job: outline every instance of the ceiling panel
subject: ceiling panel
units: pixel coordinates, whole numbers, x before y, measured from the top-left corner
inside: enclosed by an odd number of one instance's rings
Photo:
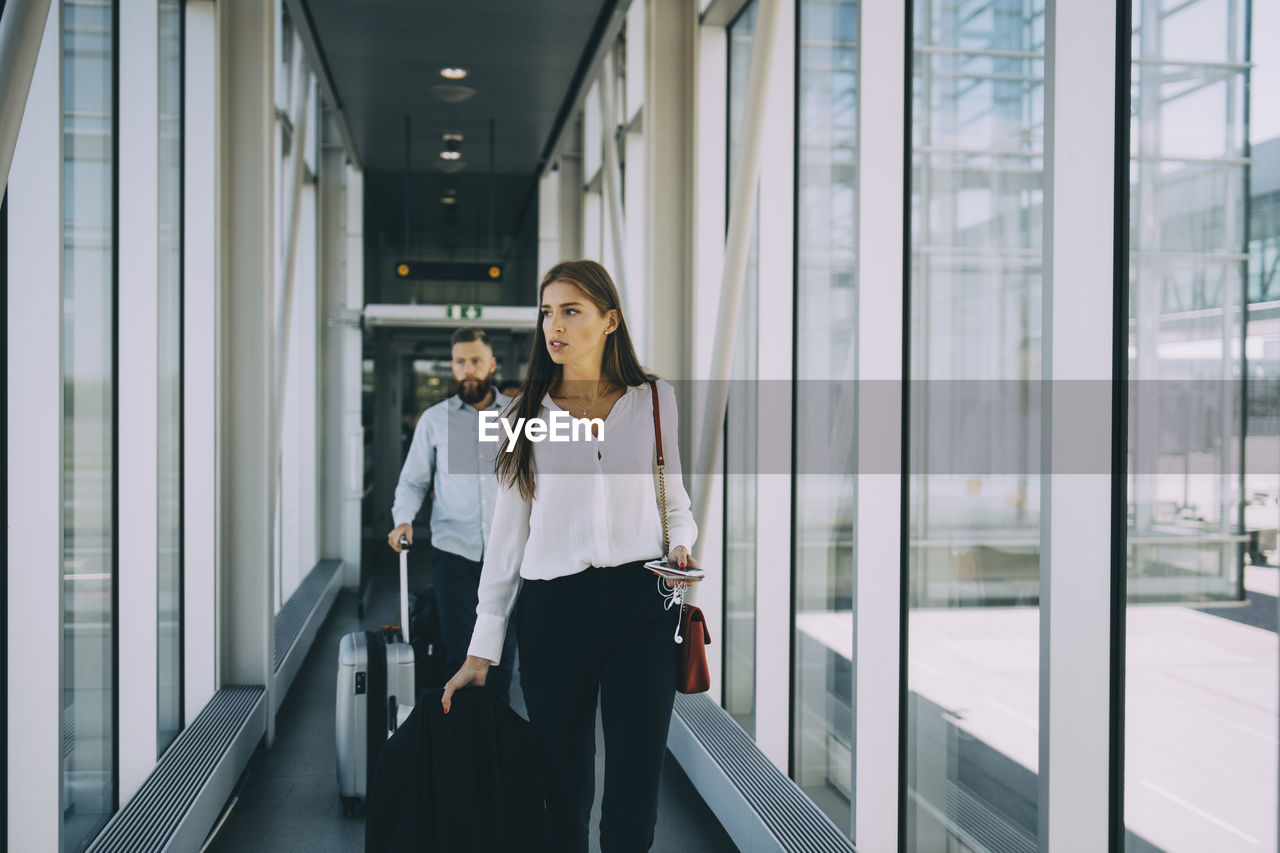
[[[443,133],[462,133],[465,175],[489,173],[489,120],[495,120],[496,167],[499,174],[533,174],[603,6],[611,0],[473,0],[449,3],[438,0],[304,0],[367,171],[400,170],[405,166],[405,114],[411,121],[411,166],[414,171],[432,170],[439,159]],[[438,73],[445,66],[465,67],[470,74],[460,83],[477,90],[477,94],[461,104],[445,104],[432,96],[431,86],[448,83]]]

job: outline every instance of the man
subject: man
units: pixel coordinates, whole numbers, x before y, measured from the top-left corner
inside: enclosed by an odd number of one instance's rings
[[[477,590],[497,492],[493,458],[500,444],[479,442],[479,411],[501,412],[510,401],[491,386],[496,364],[488,337],[481,329],[461,328],[451,337],[451,367],[456,383],[456,394],[426,410],[418,421],[396,490],[392,514],[396,526],[388,535],[388,544],[399,553],[401,535],[413,543],[413,520],[428,492],[435,488],[431,514],[432,580],[439,604],[447,673],[456,672],[464,660],[476,620]],[[505,702],[510,684],[515,644],[514,631],[509,630],[501,664],[491,669],[488,682]]]

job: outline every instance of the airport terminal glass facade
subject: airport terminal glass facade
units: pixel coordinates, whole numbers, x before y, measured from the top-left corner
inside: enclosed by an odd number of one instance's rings
[[[685,710],[718,700],[749,735],[752,767],[786,771],[836,828],[852,841],[915,853],[1027,852],[1048,847],[1049,832],[1105,832],[1107,792],[1123,804],[1116,841],[1132,853],[1276,850],[1280,568],[1280,62],[1266,37],[1280,31],[1277,0],[700,0],[701,21],[671,3],[630,0],[624,41],[600,45],[616,62],[565,96],[570,116],[541,184],[555,197],[530,201],[539,255],[598,258],[622,270],[642,357],[672,339],[657,312],[688,308],[692,341],[665,357],[700,380],[710,363],[733,171],[747,145],[748,76],[774,37],[761,180],[730,377],[722,516],[706,518],[700,557],[726,568],[700,590],[715,642],[710,696],[680,698]],[[352,530],[363,489],[375,532],[417,412],[449,391],[444,330],[361,331],[351,309],[379,290],[379,265],[399,242],[403,198],[335,145],[348,118],[338,106],[322,121],[310,68],[321,68],[279,8],[157,0],[145,31],[125,19],[123,48],[115,0],[63,0],[51,8],[58,49],[44,51],[11,175],[0,261],[61,272],[61,313],[21,340],[33,288],[7,287],[5,334],[62,363],[61,408],[13,395],[6,400],[9,436],[61,433],[44,474],[9,490],[45,492],[9,517],[60,522],[62,567],[35,524],[6,525],[10,554],[44,553],[9,573],[10,611],[45,621],[60,642],[24,645],[11,618],[7,669],[14,684],[49,677],[46,705],[9,703],[35,731],[9,743],[10,848],[84,851],[194,714],[230,679],[264,685],[263,709],[279,707],[286,669],[269,670],[272,603],[280,608],[320,555],[348,560],[345,583],[358,584],[359,526]],[[1071,533],[1092,543],[1125,539],[1109,565],[1052,565],[1038,396],[1046,371],[1045,202],[1049,166],[1078,179],[1085,169],[1046,155],[1046,18],[1123,12],[1117,45],[1070,26],[1056,28],[1060,60],[1132,52],[1116,73],[1130,150],[1119,149],[1114,200],[1110,174],[1089,203],[1052,223],[1055,246],[1081,233],[1080,213],[1116,224],[1118,271],[1080,284],[1102,300],[1129,276],[1118,328],[1101,315],[1117,367],[1127,368],[1128,409],[1112,413],[1117,467],[1111,525],[1103,506]],[[893,373],[858,361],[859,332],[887,322],[906,333],[905,468],[887,513],[893,528],[857,527],[859,436],[850,437],[858,378]],[[157,114],[119,121],[118,58],[158,46]],[[117,369],[121,320],[156,309],[156,372]],[[155,140],[158,160],[133,159],[158,179],[154,199],[119,192],[118,152]],[[33,203],[29,170],[61,150],[60,222]],[[139,267],[138,235],[157,238],[155,303],[121,295]],[[788,446],[767,444],[770,387],[792,378]],[[129,394],[156,381],[158,442],[134,428]],[[1042,596],[1042,579],[1086,580],[1094,612]],[[262,433],[239,435],[246,403],[263,429],[282,420],[283,450],[264,465]],[[274,353],[291,250],[295,288],[288,351]],[[498,330],[502,369],[520,363],[528,329]],[[156,619],[121,617],[136,590],[149,597],[155,542]],[[224,369],[244,352],[272,353],[248,386]],[[858,111],[890,91],[896,138]],[[251,92],[258,131],[215,123]],[[699,435],[685,434],[686,485],[700,497]],[[249,212],[261,246],[231,245],[227,225]],[[1057,736],[1082,719],[1081,761],[1063,761]],[[251,500],[275,518],[236,527],[225,510]],[[907,221],[859,222],[859,211],[906,204]],[[701,774],[708,751],[673,738],[673,753]],[[156,458],[156,486],[131,480],[126,460]],[[237,38],[238,27],[280,20],[268,44]],[[696,392],[680,412],[688,434],[705,428]],[[907,156],[899,175],[875,161],[890,140]],[[1041,664],[1079,661],[1073,641],[1099,654],[1087,672]],[[267,407],[275,365],[284,367],[286,393]],[[362,435],[354,382],[364,334]],[[610,79],[619,115],[604,115],[597,95]],[[900,730],[874,714],[903,699]],[[1107,341],[1090,333],[1063,342],[1062,353]],[[619,165],[602,144],[625,124]],[[1125,616],[1110,659],[1100,636]],[[155,641],[157,673],[133,664]],[[889,554],[855,573],[855,554]],[[1092,154],[1111,165],[1109,132]],[[1056,77],[1061,94],[1090,84]]]
[[[63,221],[63,476],[62,743],[63,851],[82,851],[115,809],[116,790],[115,601],[116,566],[115,349],[116,310],[115,251],[115,7],[101,0],[67,0],[60,5],[62,47]]]
[[[1276,849],[1277,572],[1256,558],[1264,545],[1242,531],[1275,528],[1280,464],[1276,385],[1280,362],[1275,255],[1280,229],[1274,206],[1280,170],[1280,91],[1265,34],[1280,28],[1276,4],[1234,0],[1134,0],[1132,7],[1129,239],[1130,294],[1127,332],[1129,384],[1125,799],[1126,849],[1170,851]]]
[[[794,496],[794,602],[795,614],[793,751],[795,781],[848,834],[851,824],[853,717],[853,575],[852,520],[855,481],[851,474],[851,447],[847,436],[855,370],[857,203],[856,181],[858,4],[852,0],[803,0],[798,4],[797,103],[796,271],[795,372],[797,403]]]
[[[1038,378],[1043,264],[1041,229],[1044,179],[1044,3],[1040,0],[998,0],[957,4],[918,0],[914,4],[910,188],[910,368],[907,658],[908,662],[906,850],[1037,849],[1039,716],[1040,430],[1029,391]]]
[[[162,753],[182,727],[181,675],[182,667],[182,412],[182,120],[183,6],[180,0],[159,0],[159,141],[158,366],[158,514],[157,751]]]
[[[757,201],[736,335],[725,429],[725,551],[724,706],[748,734],[755,735],[755,691],[757,577],[756,566],[757,518],[757,405],[759,297],[758,229],[759,205]],[[752,0],[728,28],[728,77],[729,81],[726,192],[728,208],[732,209],[733,170],[739,166],[742,141],[742,122],[758,4]]]

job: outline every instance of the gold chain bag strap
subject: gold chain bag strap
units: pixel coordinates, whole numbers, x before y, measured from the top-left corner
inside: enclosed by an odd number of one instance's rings
[[[709,690],[710,681],[705,648],[711,641],[701,609],[684,601],[684,582],[678,582],[675,595],[668,599],[668,607],[677,597],[680,604],[680,618],[676,636],[677,676],[677,691],[691,695]],[[667,559],[670,553],[669,528],[666,493],[658,392],[654,381],[650,380],[653,413],[660,513],[663,532],[663,548],[662,559]],[[661,588],[666,582],[660,576],[657,582]]]

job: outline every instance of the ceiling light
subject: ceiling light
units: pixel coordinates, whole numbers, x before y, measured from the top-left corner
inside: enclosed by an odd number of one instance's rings
[[[447,205],[452,205],[456,204],[457,200],[456,198],[447,196],[440,199],[441,203]]]
[[[460,103],[469,99],[478,93],[476,89],[467,86],[447,84],[438,84],[431,87],[432,95],[442,102],[453,104]]]
[[[440,157],[445,160],[455,160],[460,159],[461,155],[459,151],[451,151],[447,150],[440,153]]]
[[[467,70],[459,67],[447,67],[440,70],[441,76],[447,79],[454,80],[464,79],[468,74]]]

